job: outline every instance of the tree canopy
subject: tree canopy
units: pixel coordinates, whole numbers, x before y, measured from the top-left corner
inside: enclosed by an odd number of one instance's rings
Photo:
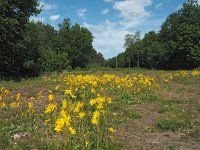
[[[123,67],[131,66],[132,67],[137,66],[149,68],[162,69],[189,69],[200,66],[200,18],[200,7],[196,0],[189,0],[184,3],[182,8],[175,12],[169,15],[162,25],[160,30],[157,34],[155,31],[151,31],[145,34],[143,39],[136,40],[138,35],[137,31],[133,36],[129,34],[125,36],[125,43],[124,45],[126,49],[124,53],[118,55],[118,57],[124,57],[123,61],[119,65]],[[112,62],[112,59],[108,60]],[[114,59],[117,57],[112,57]]]

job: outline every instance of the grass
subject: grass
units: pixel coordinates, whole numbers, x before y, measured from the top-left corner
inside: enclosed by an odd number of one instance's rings
[[[200,140],[200,96],[199,98],[200,90],[200,76],[194,77],[176,77],[168,82],[164,82],[160,75],[170,73],[167,72],[147,70],[129,69],[108,70],[106,69],[102,71],[91,70],[93,71],[82,71],[78,70],[74,72],[70,72],[66,74],[92,74],[101,75],[105,73],[110,73],[115,74],[118,76],[122,76],[128,74],[144,74],[150,76],[156,77],[159,83],[159,89],[155,91],[149,91],[151,90],[144,91],[139,94],[135,94],[130,92],[123,92],[113,93],[114,101],[108,111],[112,112],[110,115],[111,120],[109,120],[114,125],[116,132],[113,140],[108,141],[101,146],[104,149],[111,149],[115,150],[124,148],[125,149],[143,149],[151,147],[147,141],[152,139],[156,140],[155,135],[164,141],[161,145],[168,149],[175,149],[185,146],[173,141],[175,137],[178,142],[179,140],[182,144],[190,142],[195,146],[197,140]],[[56,144],[60,139],[52,134],[47,135],[48,130],[39,130],[39,127],[42,123],[34,119],[40,116],[35,116],[35,118],[30,118],[27,116],[23,118],[14,111],[12,110],[5,112],[0,109],[0,149],[9,149],[13,150],[24,149],[50,149],[63,149],[64,143]],[[51,82],[46,82],[43,78],[43,77],[28,79],[23,79],[20,81],[0,81],[0,87],[4,86],[16,93],[19,91],[28,97],[35,96],[38,92],[42,90],[46,93],[50,90],[54,90],[54,88],[59,82],[59,80]],[[165,142],[165,138],[162,135],[169,132],[179,132],[189,137],[187,141],[185,141],[175,136],[169,137]],[[28,136],[15,141],[13,136],[20,133],[28,133]],[[48,78],[57,78],[64,75],[62,74],[53,73],[44,76]],[[75,147],[71,147],[71,149],[79,149]],[[146,129],[151,129],[151,132],[150,132]],[[123,139],[127,140],[123,143]]]

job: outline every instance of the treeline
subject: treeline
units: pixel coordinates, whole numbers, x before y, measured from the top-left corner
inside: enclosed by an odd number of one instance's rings
[[[86,28],[82,27],[78,24],[71,25],[70,19],[65,19],[59,26],[59,30],[57,31],[50,25],[46,25],[40,22],[35,23],[29,21],[29,17],[40,13],[40,10],[38,10],[38,4],[37,0],[28,0],[24,1],[16,0],[1,0],[0,3],[0,75],[5,76],[36,76],[44,72],[60,71],[66,69],[70,70],[79,67],[84,68],[88,65],[93,64],[102,65],[104,62],[104,58],[102,54],[97,52],[92,46],[93,38],[92,33]]]
[[[124,45],[126,49],[125,52],[121,53],[117,56],[112,58],[107,61],[107,66],[115,68],[116,66],[124,68],[127,67],[141,67],[155,69],[191,69],[195,67],[200,67],[200,7],[196,0],[189,0],[184,3],[182,8],[168,16],[165,22],[161,25],[161,29],[157,34],[155,31],[151,31],[145,34],[143,39],[140,39],[140,32],[138,31],[133,35],[129,34],[125,36],[125,43]]]

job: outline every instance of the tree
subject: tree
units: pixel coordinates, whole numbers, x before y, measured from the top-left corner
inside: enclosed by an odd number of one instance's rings
[[[125,42],[124,46],[126,49],[125,55],[127,56],[129,64],[129,67],[131,67],[131,62],[134,63],[136,59],[137,63],[137,67],[141,66],[140,65],[140,61],[141,49],[140,31],[136,31],[134,35],[128,34],[125,36]]]
[[[73,68],[79,67],[83,68],[92,61],[91,60],[90,54],[92,53],[93,49],[92,43],[93,41],[93,37],[91,32],[87,29],[83,27],[80,27],[80,25],[76,24],[72,26],[70,32],[70,44],[71,48],[69,53],[70,63]]]
[[[160,68],[164,65],[163,62],[165,60],[166,56],[165,51],[162,44],[159,40],[159,36],[155,31],[151,31],[146,34],[145,35],[143,39],[144,53],[144,58],[145,56],[144,62],[145,60],[144,65],[145,67],[153,69],[154,68]]]
[[[38,5],[37,0],[28,0],[24,1],[18,0],[1,0],[0,3],[0,73],[3,74],[11,74],[9,75],[16,74],[20,75],[20,70],[22,66],[23,63],[20,61],[24,60],[20,58],[23,53],[23,49],[24,48],[20,49],[24,45],[18,43],[22,38],[22,34],[21,34],[25,27],[25,26],[28,22],[30,16],[39,13],[39,11],[37,8]]]
[[[200,7],[197,3],[197,1],[192,0],[188,0],[187,2],[183,4],[183,8],[182,8],[176,12],[171,14],[162,25],[160,33],[160,38],[164,45],[166,50],[167,50],[168,60],[167,65],[168,63],[169,68],[174,69],[187,69],[191,68],[196,67],[200,64],[200,46],[199,48],[200,42],[200,27],[199,29],[200,23],[199,17],[200,15]]]

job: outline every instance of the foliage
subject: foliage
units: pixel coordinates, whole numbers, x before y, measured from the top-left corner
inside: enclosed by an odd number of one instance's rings
[[[116,57],[123,58],[117,63],[121,67],[142,67],[154,69],[191,69],[200,65],[200,27],[199,29],[200,23],[199,17],[200,15],[200,7],[195,0],[189,0],[184,3],[182,8],[175,12],[169,15],[162,25],[160,30],[157,34],[155,31],[151,31],[145,34],[143,39],[140,41],[139,31],[132,35],[128,34],[125,37],[125,45],[126,51],[113,58],[108,60],[107,65],[113,68],[115,67],[114,62]]]
[[[104,65],[104,58],[102,54],[96,52],[92,45],[93,39],[92,33],[87,29],[78,25],[80,24],[71,25],[70,19],[65,19],[59,26],[59,30],[57,31],[50,25],[46,25],[40,22],[29,22],[29,16],[39,13],[37,0],[31,0],[22,2],[18,0],[12,1],[5,1],[1,2],[0,7],[1,10],[0,15],[0,28],[3,30],[0,30],[0,46],[1,44],[0,53],[0,74],[4,76],[35,76],[39,75],[44,72],[48,71],[48,72],[65,70],[69,64],[73,69],[77,67],[85,68],[89,64],[95,64]]]

